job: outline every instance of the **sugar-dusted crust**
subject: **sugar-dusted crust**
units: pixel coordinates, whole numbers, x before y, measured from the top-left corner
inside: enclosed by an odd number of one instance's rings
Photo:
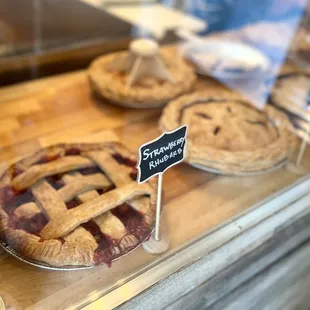
[[[165,108],[160,120],[160,130],[165,131],[170,131],[184,124],[188,124],[188,133],[186,159],[189,163],[196,164],[215,169],[228,174],[235,174],[246,172],[262,171],[273,167],[290,157],[296,141],[289,128],[290,124],[285,115],[268,105],[263,112],[257,110],[238,95],[232,92],[216,93],[212,91],[202,91],[183,96],[169,103]],[[198,102],[202,103],[200,107]]]
[[[4,242],[18,253],[26,257],[39,261],[47,263],[53,266],[64,266],[68,265],[85,266],[91,266],[95,264],[94,255],[98,245],[91,233],[82,228],[77,225],[69,233],[63,232],[57,235],[56,231],[51,232],[46,225],[47,239],[42,239],[42,235],[35,235],[21,229],[14,229],[10,227],[10,218],[3,208],[0,199],[0,238]],[[136,157],[119,143],[112,142],[108,142],[103,144],[65,144],[53,146],[42,150],[18,162],[6,171],[0,180],[0,189],[12,185],[13,175],[17,168],[21,172],[19,176],[28,171],[32,164],[43,156],[63,156],[68,149],[77,149],[82,151],[82,155],[94,151],[104,151],[111,154],[119,154],[128,159],[134,161]],[[144,199],[144,203],[147,199],[147,207],[143,208],[145,221],[148,225],[150,234],[154,226],[156,207],[156,180],[152,180],[140,186],[134,182],[128,184],[124,194],[117,187],[118,197],[114,197],[113,193],[109,195],[110,199],[122,200],[126,200],[126,194],[130,198],[146,194],[150,197]],[[141,243],[134,235],[128,233],[121,238],[115,247],[111,249],[113,260],[123,255],[137,246]],[[94,212],[91,210],[91,203],[88,203],[89,211],[77,210],[82,218],[81,223],[90,215],[86,212]],[[94,217],[100,214],[100,208],[105,212],[104,198],[103,203],[94,213]],[[55,226],[59,228],[67,225],[61,221]],[[50,223],[54,223],[58,220],[54,218]],[[63,193],[60,197],[67,197]],[[110,201],[110,207],[114,204]],[[132,186],[132,191],[128,188]],[[52,239],[55,235],[57,239]],[[71,209],[67,211],[72,211],[75,209]],[[79,185],[76,187],[78,191]]]
[[[118,52],[102,56],[94,60],[91,64],[88,71],[91,84],[96,93],[103,97],[108,99],[112,102],[131,107],[145,107],[162,106],[168,101],[191,90],[196,79],[196,76],[191,66],[184,62],[178,54],[169,49],[162,49],[160,55],[168,70],[175,80],[175,84],[168,81],[161,81],[151,77],[145,78],[137,84],[130,87],[126,86],[127,73],[114,72],[108,69],[108,65],[114,61],[126,57],[127,52]]]

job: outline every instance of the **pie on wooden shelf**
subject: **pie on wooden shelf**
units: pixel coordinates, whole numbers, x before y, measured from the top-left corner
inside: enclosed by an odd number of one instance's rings
[[[18,162],[10,167],[2,177],[0,181],[0,236],[2,241],[19,254],[25,257],[54,266],[91,266],[103,263],[110,265],[112,261],[137,247],[150,235],[154,225],[156,204],[156,185],[153,180],[140,185],[136,181],[136,157],[121,144],[114,142],[107,142],[102,144],[64,144],[48,147]]]
[[[220,173],[229,174],[236,174],[260,172],[270,169],[284,162],[291,156],[295,143],[295,137],[289,129],[290,124],[285,115],[269,105],[262,111],[257,110],[253,105],[234,92],[221,92],[217,89],[216,91],[210,90],[196,92],[189,95],[182,96],[170,102],[165,108],[160,120],[160,127],[162,131],[170,131],[182,125],[188,125],[186,161],[191,164],[213,169]]]
[[[94,60],[89,67],[88,72],[91,85],[94,90],[97,94],[113,103],[127,107],[142,108],[155,107],[162,106],[172,99],[189,91],[193,88],[196,76],[192,67],[184,61],[178,53],[176,49],[163,48],[159,48],[156,42],[149,40],[141,39],[132,42],[128,51],[117,52],[102,56]]]

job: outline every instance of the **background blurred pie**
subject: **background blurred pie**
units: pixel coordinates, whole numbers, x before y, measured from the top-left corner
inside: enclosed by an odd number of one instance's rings
[[[191,90],[196,79],[196,76],[192,67],[183,60],[177,52],[177,49],[167,49],[160,49],[160,59],[174,80],[173,84],[170,80],[164,80],[151,76],[147,76],[130,86],[126,84],[129,73],[124,70],[119,71],[113,68],[113,63],[122,62],[128,55],[128,51],[114,53],[102,56],[93,61],[88,71],[91,84],[96,93],[112,102],[125,106],[141,108],[160,106],[164,105],[168,101]]]
[[[289,123],[285,116],[270,106],[266,107],[264,111],[260,111],[236,94],[227,92],[223,93],[210,91],[206,92],[197,92],[190,95],[183,96],[169,103],[164,110],[160,122],[161,131],[170,131],[184,124],[188,124],[187,162],[208,168],[215,169],[222,173],[235,174],[246,172],[264,171],[277,165],[288,159],[291,154],[294,144],[294,137],[288,129]]]

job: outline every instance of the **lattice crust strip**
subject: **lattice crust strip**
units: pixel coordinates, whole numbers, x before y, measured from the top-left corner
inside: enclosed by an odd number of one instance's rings
[[[26,203],[18,207],[14,212],[14,216],[17,218],[22,218],[29,219],[36,215],[37,214],[41,213],[41,211],[37,204],[33,202],[28,202],[30,203]]]
[[[65,203],[62,199],[61,201],[60,195],[58,195],[56,190],[49,184],[44,180],[32,187],[32,192],[39,207],[47,216],[50,220],[51,220],[58,217],[57,216],[64,214],[68,211]]]
[[[62,157],[54,161],[48,163],[37,165],[32,166],[25,172],[21,174],[14,178],[12,182],[13,186],[16,190],[23,190],[31,186],[41,179],[45,177],[66,172],[79,169],[92,167],[96,165],[90,160],[84,157],[78,156],[65,156],[67,157]]]
[[[152,192],[151,186],[146,183],[144,184],[138,184],[133,181],[131,183],[127,184],[120,188],[117,188],[97,197],[63,213],[56,214],[55,217],[51,218],[49,223],[44,227],[40,234],[43,239],[54,239],[62,237],[66,235],[83,223],[85,223],[94,218],[136,197],[146,195],[150,196]]]
[[[85,192],[97,189],[104,189],[108,188],[111,184],[109,180],[103,175],[101,173],[97,173],[95,174],[87,175],[79,178],[75,178],[70,181],[72,182],[65,182],[66,185],[63,187],[58,191],[58,195],[59,195],[61,200],[67,202],[71,200],[76,196]]]
[[[123,186],[131,181],[128,171],[128,167],[124,166],[119,166],[117,162],[106,152],[91,152],[87,154],[103,171],[112,181],[117,187]],[[129,205],[138,211],[144,213],[142,214],[147,214],[150,206],[148,198],[141,197],[127,202]]]

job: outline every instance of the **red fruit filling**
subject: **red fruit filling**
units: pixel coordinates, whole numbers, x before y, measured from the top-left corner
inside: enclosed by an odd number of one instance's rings
[[[134,235],[138,240],[143,241],[149,236],[150,230],[148,226],[145,222],[142,215],[137,211],[132,208],[127,204],[123,204],[118,207],[112,210],[112,213],[120,219],[126,228],[128,233]],[[97,249],[95,251],[94,258],[95,264],[104,263],[111,267],[112,260],[116,259],[119,255],[113,255],[111,251],[112,247],[119,246],[119,241],[112,239],[108,236],[103,234],[97,224],[93,220],[81,225],[93,235],[98,245]],[[131,248],[126,249],[127,252],[131,250]],[[120,255],[124,254],[123,251]]]
[[[128,234],[131,234],[135,236],[138,240],[142,241],[147,237],[150,232],[150,229],[146,222],[145,224],[144,218],[142,214],[125,203],[112,210],[111,212],[120,219],[126,228],[128,232]]]
[[[39,235],[40,231],[44,228],[48,221],[43,213],[39,213],[30,218],[21,218],[17,219],[13,216],[9,221],[9,227],[10,227],[14,229],[19,229],[35,235]]]
[[[97,173],[102,173],[102,171],[97,167],[88,167],[90,168],[86,168],[77,170],[77,172],[78,172],[83,175],[89,175]]]
[[[9,215],[13,214],[16,208],[23,204],[34,201],[32,193],[30,191],[26,191],[16,192],[12,187],[8,186],[5,187],[1,188],[0,189],[0,201],[3,206],[3,208],[8,215]]]
[[[81,225],[84,228],[91,233],[94,237],[98,245],[97,249],[95,250],[94,259],[95,264],[104,263],[106,263],[110,268],[111,266],[113,257],[112,256],[111,247],[116,244],[114,244],[112,240],[113,239],[108,238],[101,232],[99,226],[92,220],[88,222]]]
[[[124,165],[131,167],[135,167],[137,163],[135,160],[131,160],[130,158],[124,157],[120,154],[116,153],[112,155],[112,156],[119,164]]]
[[[66,156],[77,156],[81,154],[81,150],[77,148],[73,148],[75,147],[68,149],[65,153]]]
[[[13,165],[10,169],[12,177],[14,178],[23,172],[24,171],[17,166],[18,165]]]
[[[63,181],[62,180],[63,174],[58,174],[56,175],[45,177],[46,181],[56,190],[58,190],[64,186],[65,185]]]
[[[133,169],[130,174],[131,179],[134,181],[138,180],[137,179],[137,172],[138,172],[136,168],[133,168]]]
[[[66,203],[67,210],[68,209],[72,209],[76,207],[81,204],[78,200],[74,199]]]
[[[56,160],[60,158],[60,155],[58,154],[56,155],[44,155],[37,161],[32,165],[37,165],[46,163]]]

